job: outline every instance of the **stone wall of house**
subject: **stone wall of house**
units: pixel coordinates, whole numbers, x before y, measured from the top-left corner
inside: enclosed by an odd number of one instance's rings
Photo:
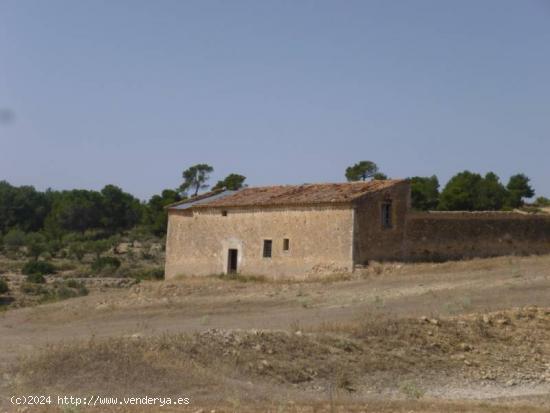
[[[370,260],[385,261],[436,261],[504,255],[550,254],[550,215],[501,212],[410,212],[410,185],[404,181],[384,190],[367,195],[353,206],[297,207],[228,208],[226,217],[221,209],[201,208],[193,210],[170,210],[167,236],[165,273],[167,279],[180,275],[210,275],[226,273],[228,269],[228,255],[230,248],[238,251],[238,274],[304,278],[313,275],[350,272],[359,265],[367,264]],[[382,205],[391,202],[391,227],[387,228],[383,222]],[[272,240],[272,258],[263,258],[264,240]],[[284,238],[289,240],[288,252],[283,249]]]
[[[408,261],[439,261],[478,257],[486,257],[504,255],[525,255],[550,253],[550,216],[541,214],[526,214],[506,212],[412,212],[407,215],[403,246],[403,258]]]
[[[165,275],[167,279],[182,275],[209,275],[226,273],[228,268],[228,249],[238,249],[238,273],[248,275],[264,275],[278,277],[305,277],[309,275],[351,271],[353,267],[352,257],[353,213],[351,207],[308,207],[295,208],[227,209],[227,216],[223,216],[222,211],[218,209],[201,209],[193,211],[169,211],[169,218],[167,238]],[[272,240],[272,258],[263,258],[263,242],[266,238]],[[283,241],[286,237],[289,241],[289,251],[283,251]]]
[[[355,217],[354,222],[354,264],[359,265],[367,264],[369,260],[401,260],[404,254],[403,245],[407,212],[410,206],[410,187],[408,182],[403,182],[385,190],[367,195],[356,206],[354,210]],[[391,201],[391,228],[386,228],[382,221],[382,205]]]

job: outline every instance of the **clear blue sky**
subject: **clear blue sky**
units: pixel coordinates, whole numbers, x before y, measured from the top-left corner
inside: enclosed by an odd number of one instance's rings
[[[334,181],[342,181],[345,167],[362,159],[374,160],[391,177],[436,174],[443,183],[458,170],[495,171],[505,181],[516,171],[530,176],[538,195],[550,195],[550,0],[419,1],[201,1],[0,0],[0,108],[8,109],[15,115],[0,118],[0,178],[17,185],[31,184],[40,189],[99,188],[111,182],[144,199],[164,188],[179,186],[182,169],[202,161],[214,166],[213,182],[231,172],[245,174],[250,185]]]

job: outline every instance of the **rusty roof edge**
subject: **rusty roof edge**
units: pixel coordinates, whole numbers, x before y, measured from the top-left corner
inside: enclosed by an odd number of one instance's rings
[[[177,206],[188,203],[193,202],[213,196],[218,194],[224,191],[225,189],[226,188],[222,188],[215,190],[211,191],[192,197],[169,204],[164,206],[164,209],[170,209]]]

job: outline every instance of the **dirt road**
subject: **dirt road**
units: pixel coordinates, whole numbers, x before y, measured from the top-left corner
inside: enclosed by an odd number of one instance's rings
[[[550,256],[521,258],[511,257],[438,264],[380,265],[362,278],[342,281],[320,282],[249,282],[229,281],[215,278],[199,279],[184,279],[171,282],[146,282],[125,290],[114,290],[36,307],[11,310],[0,315],[0,369],[6,370],[17,363],[17,357],[33,354],[44,345],[89,338],[158,336],[163,333],[187,333],[215,329],[310,331],[329,325],[344,324],[360,320],[366,316],[383,315],[387,318],[422,317],[435,318],[493,311],[533,305],[550,306]],[[486,395],[498,396],[506,393],[499,389],[462,388],[449,391],[443,386],[431,393],[459,398],[482,398]],[[548,386],[542,385],[531,389],[520,388],[510,389],[508,393],[517,396],[548,395]]]

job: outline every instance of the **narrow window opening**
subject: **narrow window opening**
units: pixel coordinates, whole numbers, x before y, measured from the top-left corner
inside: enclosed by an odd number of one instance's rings
[[[271,258],[272,256],[272,240],[264,240],[263,249],[263,257],[266,258]]]
[[[381,206],[381,219],[382,227],[386,229],[391,229],[392,227],[392,202],[390,201],[385,201]]]
[[[222,210],[221,215],[222,213],[222,216],[226,217],[228,214],[227,210]]]
[[[283,251],[289,251],[290,243],[289,239],[285,238],[284,240],[283,238]]]

